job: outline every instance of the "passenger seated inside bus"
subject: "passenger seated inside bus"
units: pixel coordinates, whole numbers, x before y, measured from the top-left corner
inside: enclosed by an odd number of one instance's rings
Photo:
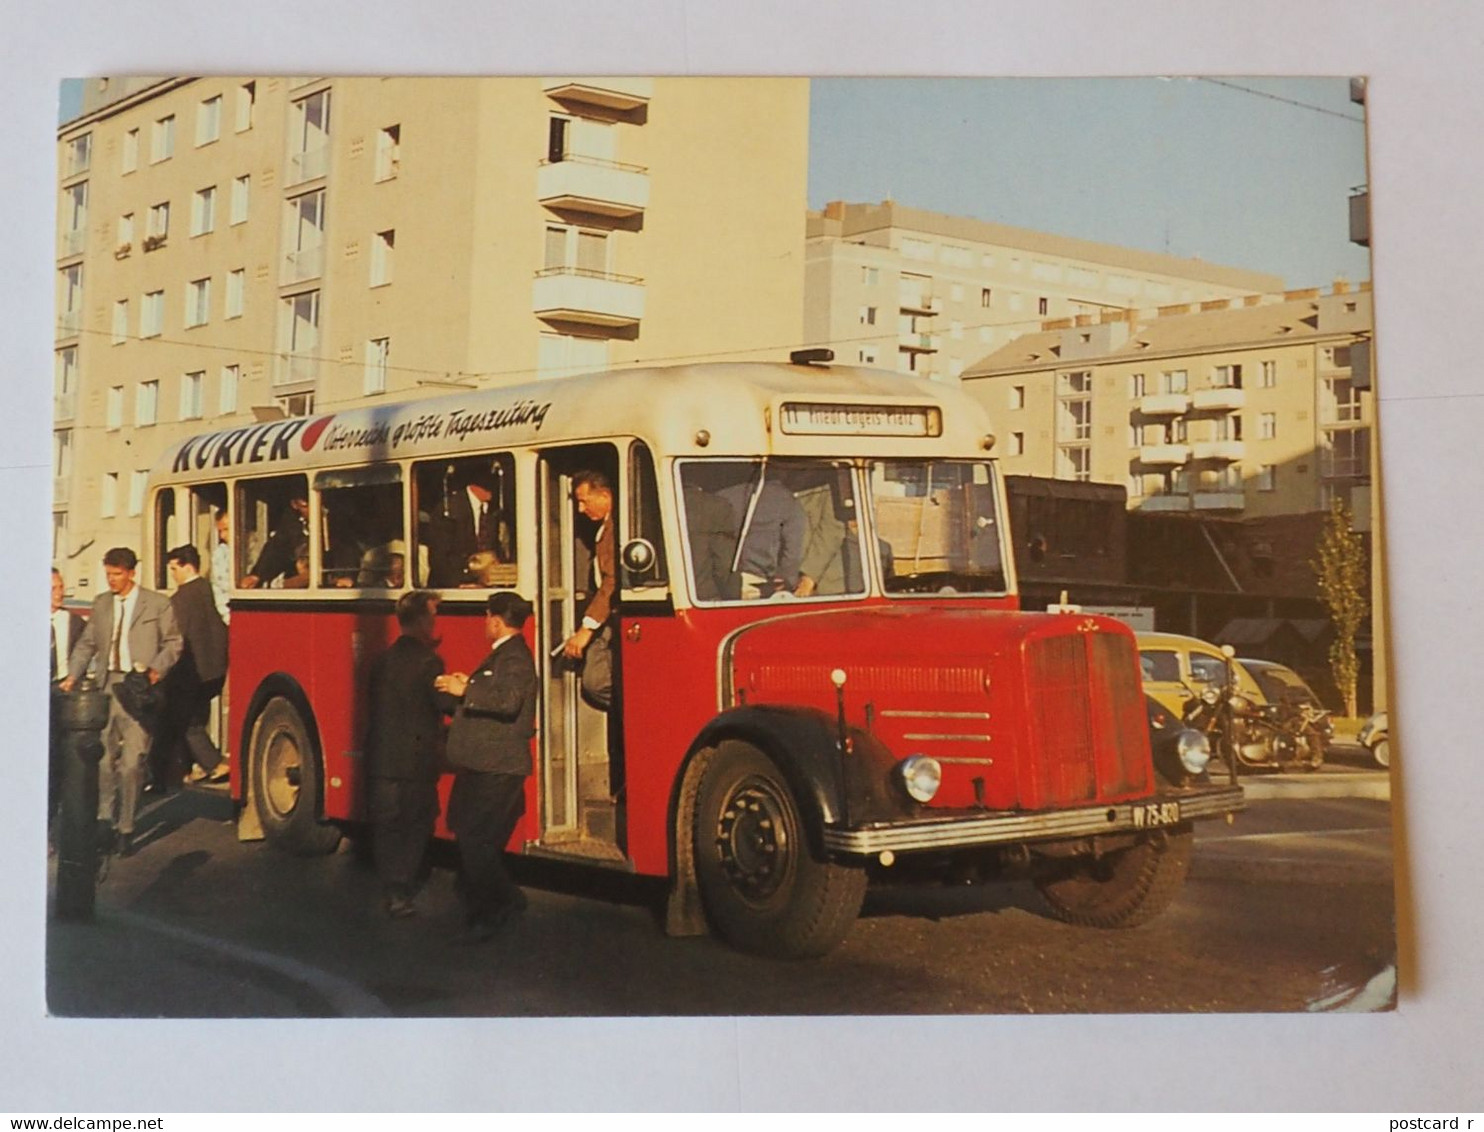
[[[514,570],[495,571],[490,566],[514,564],[514,509],[510,494],[513,484],[513,469],[508,456],[486,456],[434,462],[418,468],[418,497],[422,504],[419,516],[420,535],[428,551],[426,584],[436,589],[513,584]],[[470,566],[476,556],[482,556],[477,567]]]
[[[387,587],[392,553],[406,552],[402,539],[401,487],[399,483],[362,483],[321,488],[322,525],[322,586],[336,588],[363,586]]]
[[[295,551],[302,544],[307,546],[308,528],[308,492],[301,486],[297,486],[289,492],[289,496],[255,560],[240,581],[242,588],[255,588],[261,585],[272,585],[277,579],[293,576],[295,567]],[[300,485],[304,484],[303,477],[293,477]],[[265,501],[256,501],[259,507],[265,505]]]

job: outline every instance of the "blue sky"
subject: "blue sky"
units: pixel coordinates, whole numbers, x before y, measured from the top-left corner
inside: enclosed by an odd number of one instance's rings
[[[1348,192],[1366,181],[1363,108],[1350,103],[1348,79],[1140,79],[818,79],[812,82],[809,203],[815,209],[830,200],[873,201],[891,198],[905,205],[1279,274],[1293,287],[1328,284],[1339,275],[1354,281],[1370,278],[1368,253],[1348,241]],[[1265,97],[1222,84],[1234,84],[1277,97]]]
[[[1132,79],[815,79],[811,85],[809,203],[814,209],[833,199],[874,201],[892,198],[905,205],[1280,274],[1290,287],[1326,285],[1340,275],[1354,281],[1370,278],[1368,253],[1348,242],[1347,191],[1366,181],[1362,108],[1350,103],[1344,78],[1199,80]],[[81,85],[63,83],[62,118],[77,112]]]

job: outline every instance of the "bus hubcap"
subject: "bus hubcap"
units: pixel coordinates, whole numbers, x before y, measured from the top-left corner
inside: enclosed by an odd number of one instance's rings
[[[765,899],[776,892],[783,880],[787,868],[789,844],[785,804],[771,783],[753,779],[742,782],[732,793],[719,818],[716,843],[723,868],[738,893],[755,900]]]
[[[285,816],[293,812],[298,802],[301,773],[302,759],[297,743],[289,736],[281,734],[274,737],[269,746],[265,761],[264,787],[270,804],[274,812]]]

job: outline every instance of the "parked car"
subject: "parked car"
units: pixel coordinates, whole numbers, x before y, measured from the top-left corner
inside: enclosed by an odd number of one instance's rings
[[[1146,693],[1180,718],[1187,702],[1199,696],[1205,687],[1219,687],[1224,683],[1227,660],[1218,646],[1197,638],[1159,632],[1140,632],[1136,634]],[[1266,699],[1254,677],[1237,662],[1232,665],[1238,692],[1260,703]]]
[[[1277,709],[1273,720],[1309,754],[1310,761],[1315,768],[1323,761],[1333,735],[1330,713],[1310,686],[1292,669],[1276,662],[1238,657],[1237,663],[1251,674],[1262,690],[1267,703]]]
[[[1371,716],[1363,725],[1358,736],[1358,741],[1370,754],[1372,758],[1379,767],[1390,768],[1389,741],[1389,727],[1388,712],[1382,711]]]
[[[1236,662],[1251,674],[1261,690],[1266,702],[1272,704],[1297,704],[1302,703],[1321,708],[1321,701],[1308,684],[1292,668],[1270,661],[1239,657]]]

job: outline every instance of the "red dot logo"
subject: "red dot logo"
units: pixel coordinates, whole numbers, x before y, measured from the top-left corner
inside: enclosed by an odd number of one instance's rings
[[[301,433],[301,446],[306,452],[312,449],[332,420],[334,416],[325,416],[314,421]]]

